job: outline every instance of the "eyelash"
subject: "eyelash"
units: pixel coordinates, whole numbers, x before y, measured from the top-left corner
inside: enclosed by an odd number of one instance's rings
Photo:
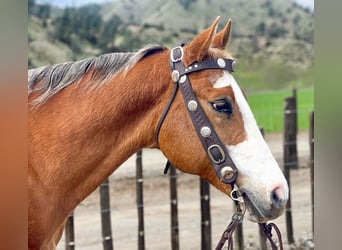
[[[232,113],[233,112],[231,103],[227,98],[223,98],[210,102],[210,103],[213,109],[217,112],[221,113],[225,113],[230,116]]]

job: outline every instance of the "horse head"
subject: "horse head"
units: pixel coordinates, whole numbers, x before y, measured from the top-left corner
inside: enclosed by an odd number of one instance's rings
[[[179,50],[182,54],[180,60],[186,69],[184,72],[209,60],[216,60],[219,66],[203,69],[186,74],[197,100],[195,106],[199,105],[224,146],[224,150],[228,155],[236,168],[237,176],[234,182],[242,195],[247,208],[250,220],[261,223],[277,217],[281,214],[288,198],[289,191],[287,182],[280,168],[267,145],[261,133],[243,92],[234,78],[231,71],[225,68],[226,59],[233,59],[225,50],[228,43],[231,26],[230,19],[224,28],[216,34],[219,19],[218,17],[210,27],[198,35],[190,42]],[[214,169],[212,162],[201,142],[200,136],[205,137],[212,132],[211,129],[198,133],[194,128],[196,121],[193,123],[189,113],[189,103],[185,103],[179,90],[175,95],[167,114],[158,133],[158,146],[164,154],[175,167],[184,172],[198,175],[207,180],[218,189],[230,196],[233,185],[223,181]],[[176,77],[172,76],[177,85],[181,81],[176,73]],[[170,85],[176,84],[170,81]]]

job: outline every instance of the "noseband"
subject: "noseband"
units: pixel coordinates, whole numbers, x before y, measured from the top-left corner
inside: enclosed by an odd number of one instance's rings
[[[207,69],[215,69],[226,70],[230,72],[234,71],[235,60],[229,59],[220,58],[216,59],[209,59],[194,63],[188,67],[183,64],[182,59],[184,54],[182,46],[177,46],[171,50],[170,57],[171,77],[174,84],[173,92],[162,114],[157,126],[155,134],[155,139],[157,143],[160,130],[164,120],[169,110],[177,92],[178,88],[180,89],[191,120],[203,147],[218,178],[224,183],[234,185],[237,177],[238,171],[235,165],[227,151],[226,146],[221,141],[214,128],[205,113],[192,89],[188,75],[195,72]]]

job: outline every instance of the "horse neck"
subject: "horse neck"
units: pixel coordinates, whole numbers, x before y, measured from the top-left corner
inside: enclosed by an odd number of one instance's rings
[[[168,52],[164,51],[149,56],[143,59],[135,65],[132,69],[127,72],[123,72],[116,77],[103,89],[102,93],[104,93],[103,102],[106,105],[113,105],[113,107],[109,107],[108,113],[113,114],[113,117],[109,119],[108,123],[113,123],[110,128],[118,126],[113,136],[117,137],[117,141],[124,139],[131,144],[134,149],[132,153],[143,147],[155,147],[156,143],[154,137],[157,122],[159,118],[171,92],[172,86],[170,83],[170,71],[168,61]]]
[[[163,96],[170,93],[173,85],[167,86],[170,81],[167,50],[147,56],[140,61],[131,69],[127,72],[120,73],[111,80],[97,89],[85,91],[81,90],[83,82],[74,86],[70,86],[29,115],[31,129],[30,134],[31,139],[29,166],[33,180],[48,189],[46,194],[57,193],[61,194],[56,199],[60,203],[63,198],[65,202],[65,216],[82,200],[87,196],[104,180],[114,171],[130,156],[142,147],[155,147],[154,134],[156,124],[168,98]],[[35,179],[34,175],[40,172],[41,176]],[[45,171],[37,171],[40,167],[45,167]]]

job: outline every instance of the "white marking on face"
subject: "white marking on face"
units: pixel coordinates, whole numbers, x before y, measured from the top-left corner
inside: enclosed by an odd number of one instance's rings
[[[258,189],[259,192],[265,190],[269,193],[274,189],[276,185],[281,185],[284,189],[284,197],[288,199],[288,186],[285,178],[271,152],[267,144],[261,134],[253,114],[240,88],[232,75],[228,71],[224,71],[224,75],[214,83],[214,88],[220,88],[229,86],[232,87],[236,102],[242,116],[244,127],[246,134],[246,140],[235,145],[227,145],[228,152],[243,177],[243,183],[238,183],[239,188],[244,188],[245,185],[252,186]],[[268,194],[265,194],[265,199],[269,198]]]

